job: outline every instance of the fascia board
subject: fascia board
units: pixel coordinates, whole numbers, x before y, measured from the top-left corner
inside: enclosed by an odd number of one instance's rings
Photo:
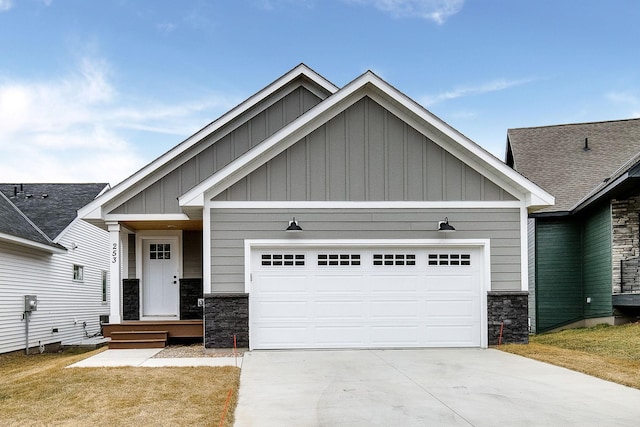
[[[18,237],[3,233],[0,233],[0,240],[4,241],[18,245],[28,247],[39,250],[54,254],[63,254],[67,252],[66,249],[56,247],[36,242],[23,238]]]
[[[100,207],[116,200],[127,191],[136,188],[140,191],[155,181],[152,178],[153,174],[168,164],[173,160],[202,140],[232,121],[294,80],[303,76],[332,94],[338,92],[339,88],[304,64],[300,64],[287,73],[222,116],[200,130],[131,176],[115,186],[109,191],[97,198],[82,209],[78,211],[80,217],[89,219],[86,215],[93,213]],[[94,217],[90,219],[99,219]]]
[[[223,168],[207,179],[179,197],[179,206],[200,207],[204,205],[204,193],[207,193],[207,197],[213,197],[220,192],[214,189],[224,183],[225,189],[282,152],[326,121],[330,119],[348,107],[350,98],[368,83],[371,73],[365,73],[342,89],[266,139],[261,143]],[[351,103],[355,103],[358,99],[351,99]]]

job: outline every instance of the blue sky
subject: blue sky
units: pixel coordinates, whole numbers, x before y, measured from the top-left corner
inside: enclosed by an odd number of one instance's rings
[[[635,0],[521,0],[110,0],[0,0],[0,182],[119,182],[302,61],[340,87],[370,69],[502,160],[508,128],[640,117],[640,3]]]

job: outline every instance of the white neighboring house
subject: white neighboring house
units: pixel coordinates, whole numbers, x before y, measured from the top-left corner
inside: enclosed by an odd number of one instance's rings
[[[0,184],[0,354],[27,348],[27,331],[25,321],[28,317],[28,347],[33,350],[58,345],[80,345],[87,337],[100,332],[100,316],[109,314],[108,260],[104,255],[108,250],[108,232],[77,218],[77,210],[93,200],[108,188],[108,184]],[[35,295],[37,299],[36,309],[29,315],[25,315],[25,295]]]

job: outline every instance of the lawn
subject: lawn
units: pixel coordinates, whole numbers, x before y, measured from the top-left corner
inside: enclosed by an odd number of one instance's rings
[[[224,426],[232,427],[239,383],[239,369],[234,367],[195,367],[145,368],[137,367],[115,368],[80,368],[64,369],[69,365],[102,350],[87,353],[67,352],[56,354],[43,354],[26,356],[22,353],[0,354],[0,426],[46,425],[67,426],[107,426],[126,425],[149,426],[219,426],[230,389],[232,393]]]
[[[601,325],[591,328],[574,329],[531,336],[529,345],[501,345],[499,349],[508,352],[560,366],[624,385],[640,389],[640,322],[626,325],[615,326]]]

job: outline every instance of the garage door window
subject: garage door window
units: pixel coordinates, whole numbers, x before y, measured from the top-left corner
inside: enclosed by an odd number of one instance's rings
[[[416,266],[416,254],[373,254],[373,266]]]
[[[262,254],[261,261],[261,266],[305,266],[305,254]]]
[[[470,266],[471,264],[470,254],[428,254],[428,266]]]
[[[318,266],[361,266],[361,254],[318,254]]]

